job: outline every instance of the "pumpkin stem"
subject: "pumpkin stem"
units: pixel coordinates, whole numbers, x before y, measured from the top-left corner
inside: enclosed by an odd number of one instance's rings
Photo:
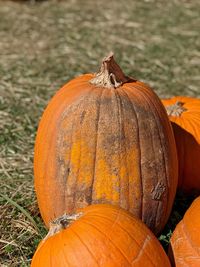
[[[118,64],[115,62],[112,51],[108,56],[103,59],[101,67],[99,72],[95,74],[95,76],[94,78],[90,80],[90,83],[100,87],[112,88],[116,88],[127,82],[136,81],[136,80],[126,76],[125,75]]]
[[[167,112],[168,116],[171,116],[180,117],[183,112],[188,110],[184,107],[183,108],[184,103],[179,101],[178,100],[175,104],[171,105],[165,107]]]
[[[62,230],[67,228],[71,223],[75,221],[82,216],[82,213],[76,213],[78,214],[69,215],[65,214],[62,216],[58,218],[51,222],[50,223],[50,228],[48,233],[44,239],[42,240],[45,240],[50,237],[54,235]]]

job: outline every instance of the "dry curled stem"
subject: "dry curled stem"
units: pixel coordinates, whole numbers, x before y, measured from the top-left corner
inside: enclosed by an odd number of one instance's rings
[[[176,103],[172,105],[166,106],[166,110],[169,117],[170,116],[180,117],[183,112],[187,110],[183,105],[184,105],[184,103],[179,101],[176,102]]]
[[[99,87],[114,88],[116,88],[127,82],[133,81],[136,79],[133,79],[125,75],[120,67],[116,62],[114,59],[113,54],[114,53],[110,53],[108,56],[103,59],[102,64],[100,70],[95,76],[94,78],[90,80],[90,83],[95,85]]]
[[[59,232],[62,230],[67,228],[70,224],[78,219],[82,216],[82,213],[79,213],[70,215],[65,214],[62,216],[58,218],[51,222],[50,223],[50,228],[48,233],[44,239],[43,240],[43,241]]]

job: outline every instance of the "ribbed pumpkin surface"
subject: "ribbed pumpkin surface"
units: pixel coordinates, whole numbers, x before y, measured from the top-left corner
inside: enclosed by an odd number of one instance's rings
[[[76,221],[72,223],[64,230],[41,242],[33,258],[31,267],[48,267],[52,266],[61,267],[95,267],[99,266],[106,267],[128,267],[130,266],[139,267],[143,266],[148,267],[171,267],[168,258],[157,239],[145,225],[139,220],[129,215],[130,214],[119,208],[106,205],[93,205],[83,209],[83,215]]]
[[[171,250],[170,252],[176,267],[196,267],[200,266],[200,197],[198,197],[192,204],[184,216],[182,220],[176,227],[172,235],[171,240]]]
[[[200,99],[188,97],[177,96],[170,99],[161,100],[167,109],[174,106],[174,111],[169,113],[169,117],[173,127],[177,148],[178,157],[179,163],[179,178],[178,187],[185,192],[192,194],[197,192],[200,193],[200,130]],[[175,112],[176,109],[179,109],[178,113]]]
[[[41,213],[46,225],[52,220],[65,212],[75,212],[77,208],[83,207],[93,203],[108,203],[118,205],[140,218],[157,234],[164,226],[170,213],[177,186],[177,162],[174,136],[166,113],[163,106],[158,98],[148,86],[139,81],[127,82],[117,88],[98,87],[89,82],[95,75],[89,74],[77,78],[66,84],[51,100],[42,117],[37,135],[34,160],[35,186]]]

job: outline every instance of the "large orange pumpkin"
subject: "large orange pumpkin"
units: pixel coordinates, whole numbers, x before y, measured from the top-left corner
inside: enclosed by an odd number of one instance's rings
[[[104,204],[98,204],[84,208],[78,219],[68,225],[68,219],[74,216],[64,216],[56,221],[50,229],[50,233],[45,240],[41,242],[33,258],[31,267],[48,267],[52,266],[59,267],[95,267],[99,266],[106,267],[127,267],[131,266],[138,267],[171,267],[168,258],[156,237],[152,233],[140,220],[133,217],[127,212],[117,207]]]
[[[173,132],[166,112],[157,95],[145,84],[125,76],[111,55],[104,60],[100,71],[97,75],[91,74],[83,75],[71,81],[58,91],[47,107],[42,117],[39,127],[36,140],[34,162],[35,185],[40,211],[47,226],[51,220],[62,215],[64,211],[68,213],[74,212],[79,208],[92,204],[101,203],[108,203],[118,205],[140,218],[157,234],[164,226],[170,213],[176,191],[177,181],[177,159]]]
[[[188,97],[177,96],[170,99],[161,100],[165,106],[172,124],[174,132],[177,148],[178,157],[179,163],[179,178],[178,187],[183,191],[191,194],[196,193],[200,193],[200,99]]]
[[[171,240],[171,245],[169,254],[172,260],[176,267],[196,267],[200,266],[200,197],[198,197],[192,204],[185,214],[183,218],[176,227],[172,235]]]

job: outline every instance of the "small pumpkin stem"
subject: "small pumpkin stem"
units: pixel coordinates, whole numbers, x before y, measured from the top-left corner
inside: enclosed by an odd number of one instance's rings
[[[115,60],[114,61],[113,53],[110,53],[108,56],[103,59],[102,64],[100,70],[95,76],[94,78],[90,80],[90,83],[95,85],[99,87],[114,88],[116,88],[127,82],[136,81],[136,80],[126,76],[125,75],[118,64],[117,64]]]
[[[71,223],[75,221],[82,216],[82,213],[76,213],[78,214],[69,215],[65,214],[62,216],[58,218],[51,222],[50,223],[50,228],[48,233],[44,239],[42,240],[45,240],[50,237],[54,235],[62,230],[67,228]]]
[[[175,104],[171,105],[165,107],[167,112],[168,116],[171,116],[180,117],[183,112],[188,110],[183,106],[184,104],[183,102],[177,101]]]

